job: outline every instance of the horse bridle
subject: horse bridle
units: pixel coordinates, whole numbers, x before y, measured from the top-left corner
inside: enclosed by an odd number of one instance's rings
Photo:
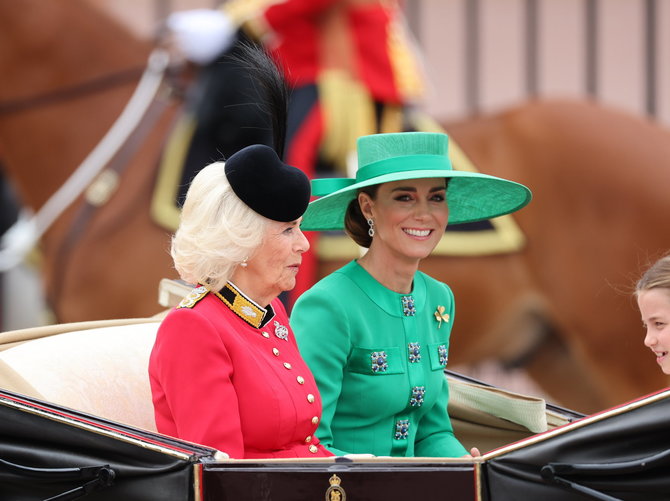
[[[106,134],[66,181],[34,214],[23,212],[16,223],[6,232],[7,238],[3,237],[0,252],[0,271],[5,271],[17,265],[53,223],[84,191],[118,152],[141,121],[154,101],[163,82],[170,60],[168,52],[163,49],[155,49],[151,54],[134,93],[120,115]],[[136,79],[138,70],[134,69],[112,76],[33,98],[7,103],[0,109],[0,113],[12,113],[46,103],[50,103],[87,93],[117,85],[125,79],[130,80],[134,74]]]
[[[141,75],[145,68],[143,67],[137,67],[118,72],[110,75],[105,75],[95,79],[82,83],[50,92],[25,98],[0,102],[0,116],[11,114],[49,105],[56,104],[103,91],[112,88],[134,81]]]

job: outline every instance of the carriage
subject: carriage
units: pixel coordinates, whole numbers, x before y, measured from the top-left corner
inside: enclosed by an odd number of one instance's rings
[[[181,103],[165,90],[151,126],[138,126],[99,176],[45,232],[41,245],[46,290],[52,309],[63,324],[0,334],[0,491],[2,499],[318,499],[480,499],[664,499],[668,497],[668,390],[620,404],[667,384],[638,340],[631,337],[640,321],[624,291],[639,268],[670,247],[667,234],[656,230],[667,224],[670,141],[668,131],[652,123],[589,103],[533,102],[494,116],[477,117],[444,126],[464,153],[453,161],[457,168],[468,158],[485,173],[517,180],[531,187],[536,197],[533,207],[493,232],[467,241],[480,247],[496,236],[511,245],[474,255],[471,248],[452,246],[426,261],[424,271],[450,284],[460,300],[451,359],[465,365],[489,358],[523,365],[548,393],[582,411],[611,409],[586,416],[527,395],[520,395],[450,373],[452,393],[449,412],[464,445],[476,445],[485,453],[478,459],[393,458],[251,461],[226,459],[222,452],[161,435],[154,429],[145,363],[161,316],[143,317],[155,311],[155,282],[172,271],[166,250],[170,230],[155,223],[150,205],[164,145],[179,116]],[[83,1],[41,2],[0,2],[0,92],[0,135],[4,173],[20,187],[24,204],[38,210],[100,141],[133,94],[151,49]],[[319,273],[324,276],[352,256],[328,255],[323,245]],[[133,317],[140,319],[86,322],[82,319]],[[444,242],[462,242],[466,235],[448,236]],[[137,279],[129,288],[128,275]]]
[[[521,499],[667,499],[670,487],[667,469],[670,462],[670,430],[666,425],[670,406],[670,388],[589,416],[547,403],[541,398],[511,392],[446,370],[451,390],[449,412],[457,435],[467,447],[478,446],[483,456],[474,459],[362,457],[248,460],[230,459],[224,452],[157,433],[155,429],[148,377],[148,358],[162,314],[147,318],[62,324],[0,333],[0,490],[3,499],[191,500],[252,499],[256,500],[371,499],[473,500],[490,501]],[[164,302],[172,303],[179,285],[167,280],[162,287]]]

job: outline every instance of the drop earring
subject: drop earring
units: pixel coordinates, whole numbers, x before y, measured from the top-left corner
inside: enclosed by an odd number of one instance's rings
[[[369,226],[368,235],[372,238],[374,235],[375,234],[374,223],[373,219],[370,218],[366,220]]]
[[[246,268],[248,265],[247,260],[249,259],[245,257],[244,261],[240,263],[240,266],[244,268]]]

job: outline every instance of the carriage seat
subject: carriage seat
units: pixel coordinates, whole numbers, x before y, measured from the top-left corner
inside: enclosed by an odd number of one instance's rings
[[[0,387],[45,401],[125,424],[152,431],[156,431],[148,372],[148,362],[160,320],[143,319],[137,323],[128,323],[124,325],[112,325],[108,322],[90,322],[83,325],[100,326],[49,335],[50,327],[31,329],[30,339],[13,345],[0,353]]]
[[[0,333],[0,387],[12,391],[121,423],[151,431],[156,431],[148,372],[149,357],[163,313],[155,317],[144,319],[114,320],[55,325]],[[486,451],[566,423],[565,419],[547,410],[543,399],[518,394],[501,389],[472,383],[450,376],[450,393],[449,412],[455,433],[467,449],[474,446]],[[176,283],[164,290],[163,305],[170,306],[190,289],[181,284]]]

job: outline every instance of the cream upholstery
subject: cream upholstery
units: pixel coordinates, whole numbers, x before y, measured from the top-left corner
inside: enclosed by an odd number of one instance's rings
[[[155,426],[148,374],[148,360],[154,342],[159,320],[104,326],[50,335],[26,341],[0,352],[0,387],[91,414],[145,429],[155,431]]]

